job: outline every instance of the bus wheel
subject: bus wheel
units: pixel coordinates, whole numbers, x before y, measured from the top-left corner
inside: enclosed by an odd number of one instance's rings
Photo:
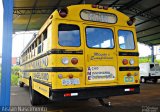
[[[30,79],[29,82],[29,95],[30,101],[33,106],[35,105],[39,105],[41,101],[40,102],[39,93],[38,92],[32,89],[32,79]]]
[[[19,87],[24,87],[24,83],[22,82],[18,82],[19,84],[18,83]]]
[[[146,79],[143,77],[141,77],[141,81],[142,83],[146,83]]]
[[[153,82],[156,83],[157,83],[158,79],[153,79]]]
[[[98,100],[101,105],[103,106],[110,107],[111,106],[111,102],[104,101],[104,99],[100,98]]]

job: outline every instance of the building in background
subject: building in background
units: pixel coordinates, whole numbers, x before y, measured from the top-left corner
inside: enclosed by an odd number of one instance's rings
[[[17,64],[18,62],[18,58],[16,57],[12,57],[12,66],[18,65]]]
[[[12,66],[14,66],[18,64],[18,58],[16,57],[12,57]],[[2,54],[0,54],[0,67],[2,63]]]

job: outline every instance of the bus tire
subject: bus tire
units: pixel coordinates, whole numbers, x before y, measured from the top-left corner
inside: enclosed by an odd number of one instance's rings
[[[40,105],[40,101],[41,102],[39,97],[39,93],[32,88],[32,79],[30,79],[29,82],[29,95],[30,101],[33,106],[36,105]]]
[[[158,79],[154,78],[156,79],[153,79],[153,83],[157,83]]]
[[[24,83],[23,82],[19,82],[19,87],[24,87]]]
[[[141,77],[141,81],[142,83],[146,83],[146,79],[143,77]]]

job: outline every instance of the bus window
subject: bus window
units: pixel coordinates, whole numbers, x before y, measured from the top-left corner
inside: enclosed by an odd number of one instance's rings
[[[41,48],[41,35],[38,40],[38,54],[41,53],[42,49]]]
[[[88,27],[86,29],[86,34],[87,46],[91,48],[113,48],[114,46],[114,44],[113,33],[111,29],[104,28]]]
[[[60,24],[58,28],[59,30],[58,35],[59,33],[59,43],[61,46],[65,46],[76,47],[80,46],[80,30],[78,26],[76,25],[62,24]]]
[[[131,31],[124,30],[120,30],[118,31],[119,45],[121,49],[129,49],[131,49],[129,50],[135,49],[134,41],[133,34]]]
[[[47,28],[43,33],[43,40],[47,39]]]

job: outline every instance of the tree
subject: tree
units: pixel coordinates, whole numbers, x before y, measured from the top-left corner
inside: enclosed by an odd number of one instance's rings
[[[20,67],[18,66],[13,66],[12,69],[12,74],[18,75],[19,70],[20,72]]]

